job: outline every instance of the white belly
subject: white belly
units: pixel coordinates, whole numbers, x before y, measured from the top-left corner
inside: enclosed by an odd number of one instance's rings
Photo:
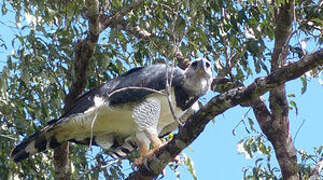
[[[158,125],[158,133],[159,133],[167,126],[173,123],[177,123],[176,122],[170,109],[168,100],[166,96],[163,96],[161,99],[162,108],[161,109],[160,119]],[[176,107],[176,103],[174,95],[172,93],[172,105],[174,112],[177,117],[179,117],[183,112],[181,109]]]
[[[131,106],[127,105],[121,105],[112,107],[107,104],[109,103],[102,103],[95,107],[91,108],[84,113],[78,114],[61,124],[57,129],[60,135],[59,139],[66,140],[73,139],[80,140],[88,137],[92,134],[94,136],[104,136],[109,134],[113,134],[125,137],[134,136],[138,130],[137,126],[134,119],[132,115],[135,104],[133,102]],[[161,104],[160,117],[158,122],[157,131],[159,133],[168,125],[176,123],[172,114],[170,110],[169,103],[166,96],[158,94],[151,94],[147,98],[151,97],[160,99]],[[181,109],[176,107],[176,103],[174,95],[172,97],[172,102],[175,113],[178,118],[183,112]]]

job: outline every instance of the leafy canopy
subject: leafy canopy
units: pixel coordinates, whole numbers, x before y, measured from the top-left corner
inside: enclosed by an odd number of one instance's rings
[[[274,9],[280,6],[285,1],[229,1],[209,0],[191,1],[187,0],[179,1],[158,0],[156,1],[146,1],[125,15],[121,23],[109,26],[102,32],[94,53],[90,60],[86,90],[90,89],[124,72],[132,67],[173,60],[178,47],[184,57],[193,58],[200,56],[205,56],[212,60],[215,72],[221,72],[220,75],[236,82],[244,82],[256,74],[269,72],[271,55],[273,49],[274,31],[275,27],[273,17]],[[14,145],[25,137],[38,130],[50,120],[59,118],[62,113],[64,97],[68,94],[74,77],[75,45],[87,37],[89,26],[87,19],[88,8],[83,1],[79,0],[41,0],[25,1],[3,0],[1,11],[3,17],[1,26],[13,31],[8,33],[14,37],[10,40],[4,40],[5,33],[1,35],[0,48],[8,57],[2,56],[1,63],[6,65],[2,68],[0,83],[0,179],[8,179],[14,177],[37,178],[46,179],[54,177],[52,154],[51,150],[47,153],[41,153],[19,164],[15,164],[9,157],[10,152]],[[319,45],[323,43],[322,24],[323,13],[315,1],[296,1],[296,12],[297,22],[295,26],[299,32],[299,38],[294,32],[290,42],[291,58],[303,56],[297,38],[301,39],[303,43],[311,43]],[[106,165],[112,160],[101,152],[93,157],[94,153],[88,152],[88,147],[73,145],[70,153],[73,177],[95,178],[99,176],[99,172],[103,172],[106,177],[121,178],[125,177],[124,163],[113,163]],[[252,136],[238,142],[238,151],[242,152],[252,158],[259,158],[252,170],[245,171],[244,178],[265,177],[279,178],[276,168],[260,164],[271,158],[273,151],[262,135],[255,130],[253,119],[248,118],[246,129]],[[99,5],[100,13],[108,17],[117,14],[133,2],[128,0],[120,0],[106,1],[100,0]],[[190,157],[182,156],[190,172],[195,176]],[[322,146],[316,150],[316,157],[322,156]],[[304,93],[308,76],[302,78]],[[255,152],[261,152],[265,155],[260,158],[254,156]],[[317,76],[319,72],[314,70],[311,77]],[[311,167],[305,164],[304,169],[305,173]],[[296,108],[295,102],[291,101],[290,106]],[[309,156],[303,155],[302,160],[309,159]],[[176,171],[176,163],[170,166]],[[314,49],[305,48],[306,52]],[[103,166],[108,168],[95,168]]]

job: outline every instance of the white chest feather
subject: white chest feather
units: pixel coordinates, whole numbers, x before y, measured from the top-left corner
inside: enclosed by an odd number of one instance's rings
[[[104,136],[108,134],[114,134],[120,136],[126,137],[135,135],[138,131],[142,130],[141,124],[134,118],[139,115],[134,114],[136,108],[142,101],[139,103],[134,103],[116,106],[112,107],[100,97],[94,97],[94,106],[90,108],[83,113],[78,114],[61,124],[60,139],[83,139],[88,137],[92,132],[93,136]],[[143,124],[148,123],[152,123],[149,121],[156,121],[156,126],[155,127],[158,133],[159,133],[168,125],[176,123],[170,109],[168,100],[166,96],[160,94],[154,93],[154,94],[147,96],[145,101],[149,99],[151,100],[154,99],[160,103],[160,110],[158,115],[154,114],[157,117],[144,118]],[[180,117],[183,113],[181,109],[176,107],[176,103],[174,93],[172,93],[172,102],[176,117]],[[152,112],[147,111],[142,114],[144,115]]]

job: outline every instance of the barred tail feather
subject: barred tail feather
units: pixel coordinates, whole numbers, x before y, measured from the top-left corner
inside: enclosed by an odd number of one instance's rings
[[[54,148],[59,146],[62,142],[58,142],[54,136],[47,137],[45,136],[46,132],[37,132],[35,133],[29,137],[25,138],[21,143],[14,148],[11,154],[11,156],[15,162],[19,162],[27,158],[32,155],[36,154],[36,153],[45,151],[48,148]]]
[[[113,150],[113,151],[107,153],[109,154],[115,159],[122,159],[126,158],[134,152],[134,151],[137,147],[136,143],[135,142],[131,140],[127,140],[126,142],[125,140],[125,143],[118,147]]]

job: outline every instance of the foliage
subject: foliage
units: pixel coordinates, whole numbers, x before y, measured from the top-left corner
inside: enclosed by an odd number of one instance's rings
[[[184,56],[193,58],[203,55],[212,60],[216,72],[224,72],[223,76],[233,81],[244,82],[254,75],[260,73],[269,73],[274,33],[273,14],[275,8],[280,6],[283,1],[227,1],[213,0],[191,1],[187,0],[179,1],[159,0],[155,1],[146,1],[125,16],[126,27],[109,27],[102,32],[94,54],[90,61],[86,91],[124,72],[130,68],[174,59],[177,46]],[[14,29],[14,38],[9,41],[0,40],[0,47],[5,50],[11,49],[12,53],[7,55],[6,64],[1,71],[0,91],[0,179],[11,179],[15,177],[21,177],[33,179],[52,179],[54,175],[53,162],[51,149],[48,154],[41,153],[30,159],[19,164],[15,164],[8,155],[15,144],[27,136],[38,130],[50,120],[59,118],[62,113],[64,97],[68,94],[72,81],[75,56],[75,45],[86,37],[89,27],[86,17],[87,8],[83,0],[60,0],[56,1],[46,0],[23,1],[7,0],[2,3],[1,14],[14,17],[11,24],[6,23],[1,25]],[[120,162],[102,169],[93,167],[105,165],[112,160],[102,153],[98,153],[93,159],[86,156],[88,149],[84,146],[72,145],[70,155],[73,168],[72,176],[89,179],[98,177],[101,171],[105,177],[123,178],[125,173]],[[245,170],[244,179],[264,177],[276,179],[280,177],[277,167],[271,167],[269,163],[273,153],[271,146],[260,132],[247,138],[243,138],[239,143],[242,147],[241,152],[245,152],[250,158],[257,158],[254,167]],[[310,42],[322,46],[323,38],[322,23],[323,12],[315,1],[296,1],[296,14],[297,20],[296,27],[301,35],[300,40],[306,44]],[[116,0],[110,1],[109,8],[103,11],[107,1],[101,0],[99,4],[101,12],[107,16],[113,15],[133,2],[128,0]],[[290,43],[291,58],[301,56],[295,32]],[[311,75],[302,77],[302,94],[306,91],[306,79],[318,76],[321,69],[312,70]],[[305,177],[313,165],[307,163],[308,156],[302,157],[301,167]],[[140,38],[132,32],[136,27],[152,34],[148,39]],[[187,156],[185,164],[196,179],[191,159]],[[248,133],[254,133],[255,129],[253,120],[249,119]],[[295,101],[290,101],[291,107],[295,108],[297,114],[297,107]],[[260,158],[253,155],[257,152],[262,153],[264,157]],[[323,157],[321,153],[316,158]],[[307,47],[306,51],[313,51]]]

